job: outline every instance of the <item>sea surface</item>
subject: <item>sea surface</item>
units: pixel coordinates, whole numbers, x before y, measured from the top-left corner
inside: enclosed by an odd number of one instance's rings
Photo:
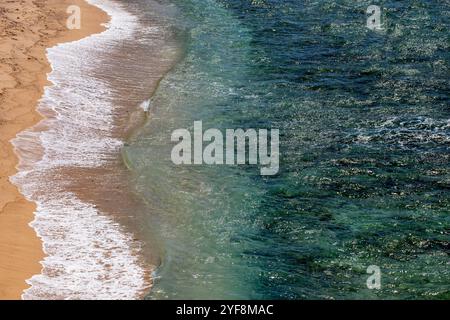
[[[169,0],[160,3],[177,6],[178,12],[170,23],[182,33],[183,58],[163,79],[149,103],[149,119],[122,150],[124,158],[132,173],[136,190],[149,208],[141,217],[141,228],[156,238],[162,261],[154,273],[154,287],[146,298],[231,299],[428,299],[450,297],[449,233],[450,229],[450,179],[449,28],[450,6],[449,1],[376,1],[382,9],[382,30],[372,31],[366,27],[367,9],[374,1],[224,0]],[[260,176],[258,166],[174,166],[171,161],[171,132],[180,128],[192,129],[195,120],[202,120],[204,128],[280,128],[280,173],[273,177]],[[367,268],[373,264],[381,268],[381,290],[367,289]]]
[[[38,110],[48,117],[35,127],[20,134],[14,142],[21,159],[18,174],[12,179],[27,197],[39,204],[33,225],[44,243],[43,273],[27,281],[32,285],[22,296],[27,299],[341,299],[450,299],[450,169],[449,36],[450,2],[434,0],[376,1],[381,8],[382,29],[373,31],[366,28],[367,8],[373,1],[335,0],[88,0],[106,10],[112,17],[107,32],[50,49],[48,55],[54,71],[48,76],[54,85],[47,88]],[[280,129],[280,172],[274,176],[261,176],[258,165],[173,165],[171,133],[178,128],[192,129],[194,122],[202,120],[204,129]],[[381,271],[381,290],[367,289],[368,266],[378,266]]]

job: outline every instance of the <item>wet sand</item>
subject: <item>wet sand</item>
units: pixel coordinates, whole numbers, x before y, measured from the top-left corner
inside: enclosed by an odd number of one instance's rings
[[[9,299],[20,299],[22,293],[28,286],[25,281],[35,274],[40,273],[41,267],[40,262],[43,258],[42,244],[29,224],[33,219],[35,205],[25,200],[14,185],[10,183],[9,177],[15,174],[18,160],[10,142],[19,132],[36,124],[42,118],[35,110],[38,101],[43,93],[44,86],[49,85],[46,74],[51,71],[46,56],[46,49],[59,43],[73,41],[104,30],[102,24],[108,21],[108,14],[97,8],[89,5],[83,0],[44,0],[40,1],[22,0],[20,1],[10,1],[0,4],[0,169],[0,300]],[[68,30],[65,25],[69,15],[66,11],[69,5],[78,5],[81,9],[81,30]]]

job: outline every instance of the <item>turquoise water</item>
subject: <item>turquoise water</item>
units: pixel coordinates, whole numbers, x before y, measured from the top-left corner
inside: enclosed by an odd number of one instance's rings
[[[173,0],[162,5],[175,5],[177,13],[168,19],[179,36],[184,55],[182,59],[162,81],[150,104],[149,119],[124,148],[124,156],[130,166],[137,192],[146,201],[147,209],[139,218],[142,228],[158,250],[162,263],[154,274],[155,284],[148,298],[227,299],[381,299],[450,298],[449,244],[450,218],[450,161],[449,54],[449,3],[440,1],[380,1],[384,30],[372,31],[366,28],[366,9],[372,1],[224,0]],[[171,161],[171,133],[178,128],[192,128],[194,120],[203,120],[203,128],[280,128],[280,173],[273,177],[261,177],[257,166],[174,166]],[[380,266],[382,286],[380,290],[369,290],[366,285],[369,265]]]

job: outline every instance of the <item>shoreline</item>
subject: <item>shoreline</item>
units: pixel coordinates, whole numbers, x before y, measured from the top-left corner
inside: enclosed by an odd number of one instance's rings
[[[84,0],[49,0],[42,4],[35,5],[32,0],[24,0],[19,3],[0,4],[0,18],[5,27],[1,29],[0,54],[2,75],[0,79],[0,148],[2,152],[0,161],[0,300],[20,299],[24,290],[28,288],[27,279],[41,272],[44,255],[41,241],[29,224],[34,218],[36,205],[28,201],[8,179],[17,172],[18,158],[10,141],[20,132],[35,125],[43,118],[36,109],[45,87],[52,84],[46,78],[51,69],[46,50],[61,43],[75,41],[106,30],[103,24],[109,21],[107,13],[95,6],[90,5]],[[71,5],[77,5],[81,8],[82,26],[80,30],[69,30],[64,26],[68,15],[65,10]]]
[[[154,256],[152,248],[136,223],[138,214],[144,210],[132,190],[128,176],[120,160],[120,152],[125,142],[126,134],[134,124],[131,116],[140,112],[134,112],[153,90],[157,80],[164,74],[166,64],[172,61],[167,54],[171,52],[171,45],[167,46],[166,25],[147,7],[136,8],[121,1],[105,0],[89,0],[88,2],[100,8],[110,16],[106,31],[79,40],[60,44],[47,50],[47,56],[53,70],[46,76],[53,84],[46,89],[36,108],[44,117],[39,123],[21,132],[11,141],[20,159],[17,173],[10,179],[26,197],[38,205],[31,225],[42,240],[45,257],[41,262],[42,270],[27,280],[31,286],[23,292],[22,299],[74,299],[78,300],[105,299],[142,299],[151,287]],[[148,15],[155,16],[155,20],[147,21]]]

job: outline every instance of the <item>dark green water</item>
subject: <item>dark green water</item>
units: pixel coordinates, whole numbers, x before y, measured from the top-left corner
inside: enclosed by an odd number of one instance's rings
[[[163,263],[155,273],[155,285],[148,298],[342,299],[347,298],[389,299],[450,298],[449,236],[450,226],[450,181],[449,32],[449,1],[380,1],[384,30],[372,31],[366,28],[366,9],[373,1],[227,0],[174,0],[163,5],[175,4],[178,14],[170,19],[174,29],[183,35],[184,57],[163,80],[151,103],[149,120],[123,151],[132,170],[137,190],[147,203],[148,211],[140,218],[142,226],[159,249]],[[203,120],[203,128],[280,128],[280,173],[273,177],[261,177],[257,166],[174,166],[171,161],[171,133],[178,128],[192,128],[194,120]],[[369,265],[381,267],[381,290],[369,290],[366,285]]]

